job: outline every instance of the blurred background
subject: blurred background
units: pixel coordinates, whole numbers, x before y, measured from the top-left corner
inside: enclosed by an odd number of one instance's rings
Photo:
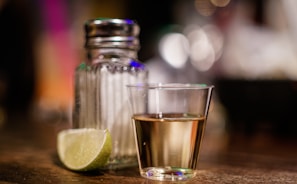
[[[297,100],[297,1],[293,0],[278,1],[272,0],[154,0],[146,1],[126,0],[0,0],[0,51],[1,55],[0,68],[0,125],[4,124],[17,115],[24,116],[33,116],[45,121],[68,121],[71,116],[71,112],[73,96],[73,75],[75,66],[85,58],[83,25],[86,20],[100,17],[136,19],[141,28],[140,39],[142,47],[139,52],[139,59],[145,63],[150,71],[150,82],[178,82],[215,84],[215,89],[208,124],[212,136],[224,141],[228,133],[240,134],[248,137],[267,134],[282,137],[295,137],[297,133],[297,119],[295,115]]]

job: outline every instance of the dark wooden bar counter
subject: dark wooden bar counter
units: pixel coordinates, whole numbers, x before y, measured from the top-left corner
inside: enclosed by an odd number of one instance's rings
[[[0,183],[100,183],[104,184],[109,183],[138,183],[169,183],[163,182],[151,181],[144,179],[139,176],[137,167],[116,171],[100,171],[85,173],[78,173],[67,170],[61,164],[56,153],[56,133],[66,125],[61,122],[55,123],[44,123],[36,121],[29,121],[19,118],[18,123],[11,124],[7,123],[0,128]],[[228,135],[228,139],[224,138],[211,138],[211,132],[206,131],[205,140],[202,148],[198,176],[194,179],[185,183],[204,183],[202,184],[214,183],[297,183],[297,150],[293,140],[289,141],[278,138],[256,136],[251,138],[244,138],[238,135]],[[225,144],[218,149],[216,145],[221,145]],[[219,141],[225,140],[223,143]]]

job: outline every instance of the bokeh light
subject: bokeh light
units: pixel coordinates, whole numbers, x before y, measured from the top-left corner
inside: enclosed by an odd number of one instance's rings
[[[159,47],[159,52],[162,58],[169,64],[173,67],[176,68],[182,68],[185,64],[188,58],[189,45],[187,39],[183,34],[179,33],[171,33],[166,35],[160,40]]]
[[[215,13],[216,7],[217,6],[215,6],[208,0],[195,0],[194,2],[194,6],[197,12],[203,16],[209,16],[213,15],[214,11]]]
[[[230,2],[232,0],[210,0],[213,5],[219,7],[223,7],[227,6]]]
[[[215,61],[219,59],[222,53],[223,45],[223,37],[222,35],[217,28],[213,25],[205,25],[207,26],[193,28],[187,35],[187,37],[190,43],[190,57],[192,65],[199,71],[206,71],[210,69],[213,65]]]

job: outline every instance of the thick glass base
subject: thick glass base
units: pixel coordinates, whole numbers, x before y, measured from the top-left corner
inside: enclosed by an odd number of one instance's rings
[[[150,168],[145,168],[140,170],[140,173],[142,177],[149,179],[163,181],[182,181],[191,179],[195,177],[196,175],[196,170],[186,168],[168,167],[148,167]]]
[[[137,158],[136,156],[124,156],[126,157],[116,158],[110,158],[107,164],[108,165],[106,165],[101,169],[106,170],[115,170],[127,168],[132,167],[134,167],[138,165]]]

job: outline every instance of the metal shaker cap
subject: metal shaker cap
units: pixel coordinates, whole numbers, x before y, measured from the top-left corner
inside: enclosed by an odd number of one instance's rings
[[[112,19],[100,18],[98,19],[94,19],[88,20],[85,24],[85,36],[86,40],[85,47],[88,48],[118,48],[138,50],[140,46],[138,37],[140,30],[139,26],[134,20],[126,19]]]

